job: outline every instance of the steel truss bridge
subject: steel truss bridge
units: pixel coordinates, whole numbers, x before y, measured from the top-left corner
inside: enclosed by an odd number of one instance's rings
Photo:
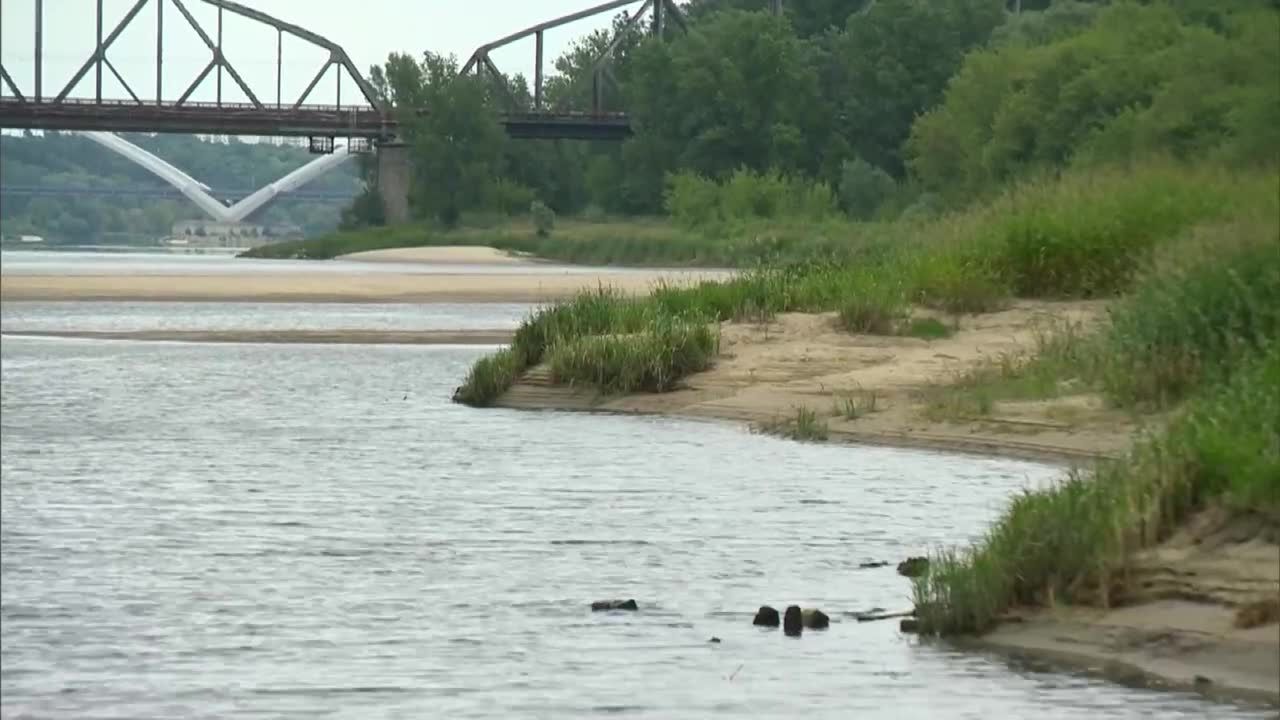
[[[96,0],[96,42],[69,81],[50,95],[43,83],[45,0],[30,0],[34,6],[34,83],[24,91],[0,62],[0,127],[47,130],[82,130],[311,137],[313,152],[330,152],[335,136],[384,143],[396,138],[396,113],[365,78],[340,45],[317,34],[231,0],[199,0],[217,9],[216,26],[204,28],[187,7],[188,0],[136,0],[114,28],[104,28],[103,0]],[[614,52],[625,32],[616,33],[613,43],[597,58],[592,68],[592,108],[576,110],[551,110],[543,101],[543,37],[546,30],[636,4],[640,0],[612,0],[520,30],[476,49],[462,71],[501,77],[490,52],[529,37],[534,39],[535,71],[532,106],[503,113],[500,120],[511,138],[621,140],[631,133],[627,114],[602,110],[601,91],[613,78],[610,68]],[[223,53],[223,13],[240,16],[274,29],[277,36],[275,98],[271,99],[269,89],[256,91]],[[211,58],[177,97],[164,98],[166,7],[195,31]],[[130,86],[109,59],[109,49],[130,24],[147,22],[154,18],[156,33],[154,93]],[[285,34],[327,51],[327,57],[301,95],[289,101],[282,93],[283,41]],[[648,20],[650,32],[664,37],[669,20],[682,29],[685,22],[673,0],[646,0],[626,21],[623,31],[639,28]],[[335,105],[308,104],[308,99],[332,68],[336,90]],[[103,74],[113,76],[129,97],[109,98],[103,95]],[[216,86],[214,102],[195,102],[190,98],[210,77]],[[249,102],[223,102],[223,83],[232,83]],[[72,97],[73,91],[92,73],[93,97]],[[354,86],[355,104],[342,104],[344,74]],[[412,108],[411,112],[430,113],[432,108]]]

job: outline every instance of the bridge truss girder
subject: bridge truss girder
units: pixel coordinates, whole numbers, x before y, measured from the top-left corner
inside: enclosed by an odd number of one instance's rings
[[[576,21],[636,4],[639,0],[613,0],[536,24],[481,46],[475,50],[461,70],[462,75],[472,71],[478,76],[487,71],[497,81],[503,76],[491,58],[492,51],[531,36],[535,38],[534,90],[534,112],[543,111],[542,89],[544,74],[544,32]],[[617,84],[609,67],[621,39],[639,24],[648,12],[652,11],[651,33],[658,37],[664,37],[667,16],[674,19],[681,30],[687,31],[686,22],[681,11],[673,0],[643,0],[643,4],[618,31],[612,41],[594,62],[592,69],[592,113],[602,113],[602,90],[605,79]],[[508,100],[514,101],[505,83],[497,82]]]
[[[182,107],[210,74],[216,74],[216,106],[222,107],[222,79],[225,71],[257,111],[267,108],[224,54],[222,48],[223,12],[242,16],[277,30],[276,85],[276,110],[286,107],[282,94],[283,36],[287,34],[328,51],[328,56],[310,83],[297,99],[287,106],[295,110],[301,107],[331,67],[336,67],[337,104],[341,105],[342,70],[350,75],[363,99],[372,109],[385,116],[384,102],[359,71],[341,46],[315,33],[230,0],[200,0],[217,9],[217,25],[212,37],[187,8],[185,0],[136,0],[117,24],[104,36],[103,0],[96,0],[96,39],[94,49],[68,81],[50,100],[44,93],[43,72],[44,0],[33,0],[35,12],[34,91],[29,97],[23,93],[6,69],[0,63],[0,79],[17,101],[36,103],[63,103],[91,70],[95,75],[95,100],[102,105],[102,81],[104,69],[112,74],[137,106],[153,104],[157,106]],[[156,48],[156,85],[154,98],[149,102],[143,100],[116,69],[108,57],[108,51],[117,38],[134,22],[142,22],[139,18],[144,8],[154,3],[157,41]],[[196,33],[211,55],[210,60],[176,101],[166,103],[163,98],[164,58],[164,9],[170,3]]]

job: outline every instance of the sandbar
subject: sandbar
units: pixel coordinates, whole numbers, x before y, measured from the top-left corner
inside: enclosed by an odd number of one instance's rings
[[[423,273],[247,272],[243,274],[67,275],[7,275],[0,278],[0,301],[46,300],[118,301],[375,302],[519,302],[538,303],[567,298],[584,289],[606,286],[631,294],[647,293],[660,283],[679,284],[725,278],[725,271],[633,270],[622,272],[604,270],[558,273]]]
[[[391,248],[358,252],[337,256],[341,260],[360,262],[422,263],[438,265],[526,265],[541,262],[536,259],[512,254],[492,247],[474,246],[427,246],[417,247]]]

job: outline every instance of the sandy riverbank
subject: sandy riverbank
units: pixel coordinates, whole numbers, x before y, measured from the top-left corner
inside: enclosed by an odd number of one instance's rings
[[[1068,393],[1049,401],[998,401],[984,416],[934,421],[924,417],[922,393],[987,359],[1033,349],[1038,326],[1045,321],[1097,322],[1103,315],[1102,303],[1019,302],[1006,311],[963,319],[955,336],[938,340],[850,335],[837,328],[832,315],[783,314],[768,324],[725,324],[720,357],[714,369],[689,377],[682,388],[667,394],[598,398],[594,393],[551,386],[545,368],[535,368],[497,403],[501,406],[526,409],[555,408],[702,417],[757,423],[795,415],[797,407],[808,407],[827,420],[832,440],[968,452],[1080,464],[1123,455],[1141,430],[1138,419],[1107,408],[1096,395]],[[1275,620],[1256,628],[1234,628],[1237,607],[1260,598],[1280,598],[1280,538],[1277,534],[1203,522],[1142,556],[1140,592],[1116,609],[1033,610],[978,641],[985,646],[1097,670],[1124,679],[1137,675],[1157,685],[1192,688],[1211,694],[1280,703],[1280,627]],[[840,396],[866,397],[874,392],[877,409],[851,420],[835,412]]]
[[[490,247],[458,246],[438,246],[434,247],[419,247],[393,248],[365,251],[341,255],[337,259],[357,262],[402,263],[406,262],[442,265],[454,264],[465,265],[526,265],[542,262],[534,258],[521,257]]]
[[[958,421],[933,421],[922,417],[919,394],[933,383],[945,383],[982,360],[1031,349],[1040,323],[1059,320],[1088,323],[1102,315],[1101,303],[1020,302],[1005,311],[961,319],[959,331],[951,337],[932,341],[902,337],[851,335],[836,326],[834,315],[781,314],[768,324],[725,324],[721,330],[721,356],[712,370],[689,377],[680,389],[670,393],[598,398],[593,392],[550,386],[543,369],[535,369],[499,401],[501,406],[532,409],[550,407],[717,418],[758,424],[795,415],[797,408],[806,407],[826,417],[833,439],[1054,460],[1083,461],[1120,454],[1138,427],[1129,416],[1105,408],[1096,396],[1070,395],[1051,401],[1000,402],[987,415]],[[876,410],[853,420],[834,413],[839,398],[864,397],[875,394]]]
[[[725,273],[710,271],[656,270],[616,272],[535,273],[368,273],[310,272],[223,274],[71,275],[7,275],[0,278],[0,301],[44,300],[155,301],[347,302],[546,302],[569,297],[585,288],[607,285],[629,293],[647,293],[658,283],[682,284],[725,277]]]

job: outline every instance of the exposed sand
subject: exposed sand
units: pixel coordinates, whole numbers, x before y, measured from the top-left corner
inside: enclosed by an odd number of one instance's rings
[[[833,439],[1056,460],[1081,460],[1116,455],[1125,449],[1136,427],[1129,417],[1106,409],[1093,396],[1068,396],[1051,402],[998,404],[989,415],[960,422],[929,421],[921,416],[919,392],[933,383],[944,383],[982,359],[1033,348],[1036,324],[1052,319],[1088,322],[1101,315],[1101,303],[1020,302],[1005,311],[961,319],[960,330],[950,338],[928,341],[913,338],[852,335],[836,327],[834,315],[783,314],[766,324],[726,324],[722,327],[721,356],[713,369],[688,378],[683,388],[670,393],[601,398],[591,392],[551,386],[544,370],[536,369],[499,401],[502,406],[522,408],[552,407],[719,418],[754,423],[795,415],[798,407],[809,407],[827,420]],[[864,397],[874,392],[877,410],[851,421],[835,413],[836,400],[844,396]]]
[[[518,256],[490,247],[456,246],[393,248],[359,252],[338,257],[343,260],[366,262],[409,262],[439,264],[494,265],[509,265],[532,264],[538,260]]]
[[[982,360],[1033,348],[1037,324],[1049,318],[1090,324],[1102,316],[1102,303],[1019,302],[1008,310],[964,319],[954,337],[934,341],[850,335],[837,328],[831,315],[783,314],[767,325],[729,324],[722,327],[722,356],[712,370],[689,377],[683,387],[671,393],[600,398],[590,391],[551,386],[546,368],[535,368],[497,404],[508,407],[576,409],[707,417],[754,423],[795,415],[797,407],[809,407],[828,422],[833,440],[941,449],[1086,464],[1099,458],[1121,456],[1140,429],[1134,418],[1106,408],[1096,396],[1069,393],[1050,401],[996,402],[987,416],[935,422],[923,417],[921,393],[933,383],[945,383]],[[1237,606],[1260,597],[1280,598],[1280,549],[1273,534],[1224,529],[1205,519],[1144,556],[1134,586],[1141,591],[1119,600],[1128,606],[1109,610],[1035,610],[979,640],[985,646],[1064,661],[1128,679],[1141,675],[1147,682],[1280,703],[1280,627],[1274,622],[1251,630],[1231,627]],[[874,391],[878,410],[849,421],[833,407],[842,393],[864,398]]]
[[[3,333],[11,336],[156,341],[250,343],[395,344],[432,344],[498,345],[510,342],[514,332],[505,330],[434,330],[412,331],[377,330],[179,330],[164,329],[132,331],[17,331]]]
[[[607,285],[629,293],[647,293],[660,281],[679,284],[726,277],[723,271],[650,270],[621,272],[463,274],[362,273],[310,272],[183,275],[10,275],[0,276],[0,300],[252,301],[257,302],[545,302],[568,297],[585,288]]]

